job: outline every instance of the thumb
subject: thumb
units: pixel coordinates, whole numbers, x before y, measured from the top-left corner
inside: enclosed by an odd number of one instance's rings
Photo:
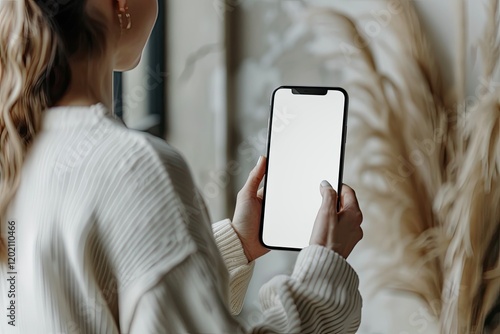
[[[260,156],[256,166],[254,168],[250,173],[248,178],[243,188],[244,188],[245,192],[246,192],[252,195],[256,195],[260,184],[265,174],[266,170],[266,159],[264,156]]]
[[[328,235],[329,225],[332,218],[336,221],[336,209],[337,193],[333,188],[328,181],[325,180],[321,182],[320,191],[322,198],[322,202],[317,215],[316,219],[314,223],[313,228],[310,239],[310,244],[326,245],[328,240]]]
[[[324,179],[321,183],[320,191],[322,196],[322,207],[331,205],[335,206],[337,202],[337,193],[333,188],[329,182],[325,180]]]
[[[320,188],[321,196],[324,197],[315,220],[309,241],[309,245],[317,245],[326,246],[330,237],[328,231],[331,229],[330,224],[337,221],[337,212],[335,203],[337,202],[337,193],[328,181],[322,181]]]

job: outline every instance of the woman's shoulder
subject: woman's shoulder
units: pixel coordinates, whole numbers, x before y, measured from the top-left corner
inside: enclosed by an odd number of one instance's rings
[[[79,107],[67,106],[50,108],[44,112],[42,137],[48,138],[44,140],[39,140],[41,146],[46,145],[52,147],[61,148],[60,153],[61,157],[55,157],[59,160],[71,160],[73,166],[85,166],[87,161],[92,164],[102,164],[101,167],[123,164],[140,158],[147,162],[160,161],[164,163],[176,165],[187,168],[183,158],[179,152],[164,140],[147,133],[130,129],[114,114],[101,104],[97,104],[89,107]]]
[[[129,129],[123,126],[116,126],[115,120],[108,120],[114,124],[110,124],[110,134],[107,139],[103,140],[102,154],[96,154],[96,157],[104,157],[109,163],[108,173],[114,174],[118,174],[118,178],[109,177],[111,181],[125,177],[131,177],[139,179],[144,179],[145,177],[154,178],[167,181],[169,186],[179,189],[185,187],[194,187],[191,172],[185,159],[182,154],[165,140],[145,132]]]
[[[93,203],[106,203],[108,194],[120,197],[128,197],[138,201],[151,195],[151,188],[163,194],[168,193],[183,199],[191,194],[195,188],[191,172],[182,154],[163,139],[144,132],[127,128],[123,122],[100,105],[92,107],[66,107],[54,108],[45,113],[44,127],[32,152],[31,165],[35,166],[41,164],[54,167],[47,169],[48,177],[54,178],[62,191],[68,194],[67,184],[76,184],[71,193],[77,193],[83,190],[92,192]]]
[[[133,155],[135,154],[135,160],[139,159],[154,162],[164,167],[167,171],[182,170],[189,171],[189,168],[184,157],[181,152],[168,143],[167,141],[146,132],[130,129],[124,129],[120,137],[122,138],[122,147]]]

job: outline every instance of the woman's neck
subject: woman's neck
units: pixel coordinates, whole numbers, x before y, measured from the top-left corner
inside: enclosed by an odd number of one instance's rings
[[[93,62],[86,60],[82,61],[74,61],[70,63],[71,71],[71,83],[64,95],[54,106],[90,106],[96,104],[101,103],[107,108],[112,111],[113,107],[113,67],[110,61]]]

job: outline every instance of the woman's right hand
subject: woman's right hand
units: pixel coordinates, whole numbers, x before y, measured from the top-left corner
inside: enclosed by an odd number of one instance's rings
[[[310,245],[321,245],[336,252],[346,259],[353,249],[363,236],[361,225],[363,218],[355,193],[352,188],[344,184],[342,188],[340,205],[341,203],[340,211],[337,212],[337,193],[327,181],[323,181],[320,186],[321,194],[323,198],[322,203],[315,222],[310,240]]]

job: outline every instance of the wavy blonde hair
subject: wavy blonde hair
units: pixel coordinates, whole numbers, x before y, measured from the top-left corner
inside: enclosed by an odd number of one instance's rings
[[[21,180],[21,170],[28,151],[41,127],[43,111],[52,106],[63,96],[71,80],[71,72],[69,64],[70,57],[104,54],[105,28],[102,20],[91,18],[86,9],[86,0],[48,1],[33,0],[0,1],[0,77],[0,226],[4,227],[7,221],[6,211],[16,192]],[[0,243],[0,258],[5,262],[7,251],[3,234]]]

